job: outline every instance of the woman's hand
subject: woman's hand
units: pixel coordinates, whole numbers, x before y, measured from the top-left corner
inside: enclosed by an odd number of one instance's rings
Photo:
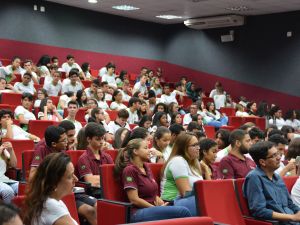
[[[157,206],[166,206],[170,203],[169,202],[165,202],[158,196],[156,196],[156,198],[154,202],[154,205]]]
[[[153,156],[162,157],[163,155],[160,151],[154,148],[150,148],[152,149],[149,149],[150,154]]]

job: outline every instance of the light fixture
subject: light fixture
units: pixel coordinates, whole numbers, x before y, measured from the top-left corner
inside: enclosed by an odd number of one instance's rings
[[[252,9],[246,6],[232,6],[234,7],[230,7],[226,8],[226,10],[235,11],[248,11]]]
[[[117,6],[112,6],[113,9],[121,10],[126,11],[137,10],[141,9],[140,8],[128,5],[119,5]]]
[[[179,19],[184,18],[182,16],[170,15],[157,15],[159,16],[155,16],[158,18],[171,20],[172,19]]]
[[[93,4],[98,3],[98,0],[88,0],[89,3]]]

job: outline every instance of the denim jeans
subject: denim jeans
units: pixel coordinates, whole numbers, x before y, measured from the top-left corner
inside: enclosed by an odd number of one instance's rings
[[[212,126],[219,128],[222,126],[224,126],[228,124],[228,118],[227,116],[223,116],[220,120],[221,121],[214,120],[207,123],[207,125]]]
[[[192,216],[197,216],[197,211],[196,206],[195,197],[193,194],[192,196],[184,198],[178,197],[174,200],[174,206],[182,206],[187,208],[190,212]]]
[[[0,182],[0,195],[5,203],[10,203],[13,198],[17,195],[18,191],[19,182],[11,183],[6,183]]]
[[[187,217],[191,217],[191,214],[187,208],[180,206],[154,206],[156,207],[151,207],[147,208],[139,209],[133,214],[131,216],[131,222],[138,222],[151,221],[168,219],[177,218]]]

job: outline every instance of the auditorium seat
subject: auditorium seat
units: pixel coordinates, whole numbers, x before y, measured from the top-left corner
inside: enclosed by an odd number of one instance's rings
[[[179,96],[177,94],[176,98],[178,102],[178,105],[183,105],[181,106],[185,109],[188,109],[193,102],[192,99],[187,96],[182,96],[182,102]]]
[[[0,59],[1,62],[3,66],[7,66],[11,64],[11,60],[9,59]]]
[[[300,176],[285,176],[284,175],[283,180],[289,192],[290,194],[291,192],[291,191],[294,185],[299,177]]]
[[[226,116],[235,116],[236,111],[235,108],[227,107],[221,107],[220,110],[220,112],[226,114]]]
[[[85,88],[89,88],[91,85],[92,81],[88,80],[81,80],[82,83]]]
[[[19,196],[15,196],[12,200],[12,203],[19,208],[20,211],[24,210],[24,205],[25,195],[17,195]]]
[[[115,163],[115,161],[117,156],[119,152],[118,150],[106,150],[105,153],[109,154]]]
[[[86,112],[86,108],[79,108],[77,113],[75,119],[80,122],[86,122],[85,118]],[[66,118],[68,114],[67,109],[66,107],[64,110],[64,118]]]
[[[22,153],[22,179],[23,181],[27,181],[28,179],[31,167],[31,163],[34,155],[34,150],[24,150]]]
[[[262,130],[263,132],[266,128],[266,118],[262,117],[257,117],[256,120],[256,126]]]
[[[215,138],[215,127],[211,126],[204,126],[204,129],[207,137],[213,139]]]
[[[0,110],[6,109],[11,111],[14,112],[14,108],[15,109],[12,105],[8,104],[0,104]]]
[[[196,202],[198,214],[200,216],[206,216],[210,217],[215,221],[228,224],[235,225],[271,225],[272,223],[261,221],[255,220],[251,218],[244,218],[241,211],[239,207],[234,188],[233,180],[228,179],[226,180],[211,180],[197,181],[194,185],[196,196]]]
[[[42,139],[44,136],[44,135],[46,128],[52,125],[54,125],[53,121],[39,120],[29,120],[29,126],[28,124],[29,132],[37,136]]]
[[[214,104],[214,99],[209,97],[203,97],[202,100],[203,103],[206,108],[207,103],[209,102],[213,102]]]
[[[130,129],[132,130],[139,125],[135,124],[129,124]]]
[[[111,121],[115,121],[117,117],[118,111],[112,110],[106,110],[106,112],[107,112],[109,116]]]
[[[2,94],[1,100],[1,104],[7,104],[16,106],[21,105],[21,100],[22,94],[18,93],[2,93],[1,96]]]
[[[57,96],[51,96],[48,98],[51,98],[53,105],[55,105],[57,107],[59,102],[59,98],[61,97]]]
[[[98,78],[99,71],[95,69],[90,69],[90,72],[93,78]]]
[[[243,126],[243,117],[231,116],[229,116],[228,119],[229,119],[228,124],[230,126],[232,126],[236,128],[236,129],[239,128],[242,124]]]
[[[143,222],[139,223],[134,223],[134,225],[215,225],[210,217],[189,217],[187,218],[180,218],[164,220],[156,221]]]
[[[63,203],[64,202],[68,209],[72,218],[79,224],[80,224],[80,223],[79,219],[76,205],[75,198],[74,194],[73,193],[71,194],[66,196],[62,198]]]

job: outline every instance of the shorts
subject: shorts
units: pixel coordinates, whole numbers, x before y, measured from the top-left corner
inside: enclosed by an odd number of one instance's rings
[[[90,206],[94,207],[97,201],[97,199],[91,196],[84,194],[83,194],[77,193],[79,194],[75,194],[76,206],[78,210],[80,206],[81,207],[84,204],[90,205]]]

